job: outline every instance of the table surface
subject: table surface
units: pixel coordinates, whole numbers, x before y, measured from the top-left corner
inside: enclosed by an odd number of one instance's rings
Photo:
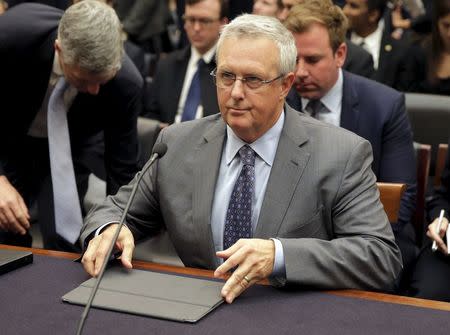
[[[255,285],[248,290],[231,305],[224,304],[196,324],[187,324],[96,309],[92,309],[84,329],[84,334],[122,334],[127,331],[136,334],[236,334],[291,334],[295,333],[322,334],[329,332],[336,334],[423,334],[427,333],[446,334],[450,331],[450,304],[442,302],[355,290],[328,291],[316,292],[296,290],[281,290],[265,285]],[[70,262],[79,254],[68,253],[39,249],[29,249],[0,245],[3,249],[31,250],[35,256],[32,264],[2,275],[0,281],[0,334],[75,334],[83,308],[79,306],[63,303],[60,297],[89,278],[79,263]],[[213,271],[179,267],[136,261],[133,267],[154,271],[211,278]]]

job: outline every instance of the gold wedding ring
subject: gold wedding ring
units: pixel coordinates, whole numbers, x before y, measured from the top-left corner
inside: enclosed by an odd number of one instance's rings
[[[245,275],[243,279],[248,283],[250,283],[251,279],[246,275],[246,277]]]

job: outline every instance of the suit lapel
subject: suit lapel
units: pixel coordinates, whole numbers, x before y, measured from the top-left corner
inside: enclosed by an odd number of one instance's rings
[[[293,109],[297,111],[302,112],[303,111],[301,98],[294,87],[292,87],[289,92],[286,98],[286,103]]]
[[[307,133],[300,120],[303,116],[286,105],[286,117],[283,129],[278,146],[277,151],[268,182],[258,222],[254,236],[261,238],[275,237],[284,218],[288,208],[291,204],[291,200],[308,162],[310,154],[306,149],[302,148],[303,144],[308,141]]]
[[[211,264],[209,264],[210,268],[215,268],[217,265],[211,227],[211,213],[216,181],[220,167],[221,155],[225,137],[225,125],[220,116],[218,116],[218,120],[204,136],[204,142],[199,145],[195,153],[194,176],[193,209],[193,223],[198,226],[197,233],[198,248],[206,253],[210,255]]]
[[[343,70],[343,86],[342,105],[340,126],[346,129],[356,133],[358,128],[359,120],[360,116],[359,103],[358,97],[350,74]]]
[[[176,61],[173,72],[173,92],[175,96],[171,96],[168,100],[169,105],[170,103],[170,108],[166,108],[172,113],[170,120],[174,120],[178,109],[178,106],[183,86],[185,76],[188,64],[190,57],[190,47],[186,47],[186,48],[180,51],[176,58]]]
[[[383,78],[386,65],[386,62],[389,60],[386,58],[389,58],[389,54],[392,50],[392,44],[390,43],[390,39],[386,31],[384,29],[381,41],[379,57],[379,60],[377,72],[378,72],[381,78]]]

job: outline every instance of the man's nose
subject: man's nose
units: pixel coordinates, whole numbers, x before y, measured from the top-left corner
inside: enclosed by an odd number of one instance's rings
[[[296,75],[298,77],[303,78],[307,76],[308,76],[308,72],[305,66],[304,61],[300,60],[297,64]]]
[[[196,32],[197,31],[201,30],[203,26],[202,27],[202,23],[198,20],[195,20],[193,23],[193,28]]]
[[[244,83],[241,81],[243,80],[235,80],[235,81],[232,87],[231,94],[232,98],[237,99],[242,99],[244,96]]]

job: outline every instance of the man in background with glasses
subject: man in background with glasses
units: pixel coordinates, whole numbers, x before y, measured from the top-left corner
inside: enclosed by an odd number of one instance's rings
[[[187,0],[183,17],[185,30],[190,43],[188,47],[170,54],[165,58],[159,61],[146,101],[144,116],[159,120],[162,127],[174,123],[191,120],[218,113],[217,98],[214,85],[208,73],[216,67],[214,57],[221,27],[228,22],[227,15],[227,2],[223,0]]]
[[[171,126],[162,130],[157,141],[167,143],[167,153],[145,173],[116,246],[122,251],[122,264],[130,268],[135,239],[155,234],[164,226],[185,266],[215,269],[215,277],[224,278],[231,273],[222,290],[223,297],[229,304],[246,289],[260,280],[268,278],[273,285],[296,285],[303,287],[326,289],[348,288],[390,291],[401,268],[401,258],[385,213],[379,200],[375,177],[370,167],[372,159],[370,143],[343,129],[320,122],[285,105],[285,99],[294,81],[297,52],[292,34],[275,18],[244,14],[224,27],[217,45],[217,69],[211,73],[216,83],[220,114]],[[132,183],[104,202],[86,219],[81,238],[82,245],[89,244],[82,261],[87,273],[97,276],[117,224],[98,229],[109,222],[118,222],[131,191]]]

